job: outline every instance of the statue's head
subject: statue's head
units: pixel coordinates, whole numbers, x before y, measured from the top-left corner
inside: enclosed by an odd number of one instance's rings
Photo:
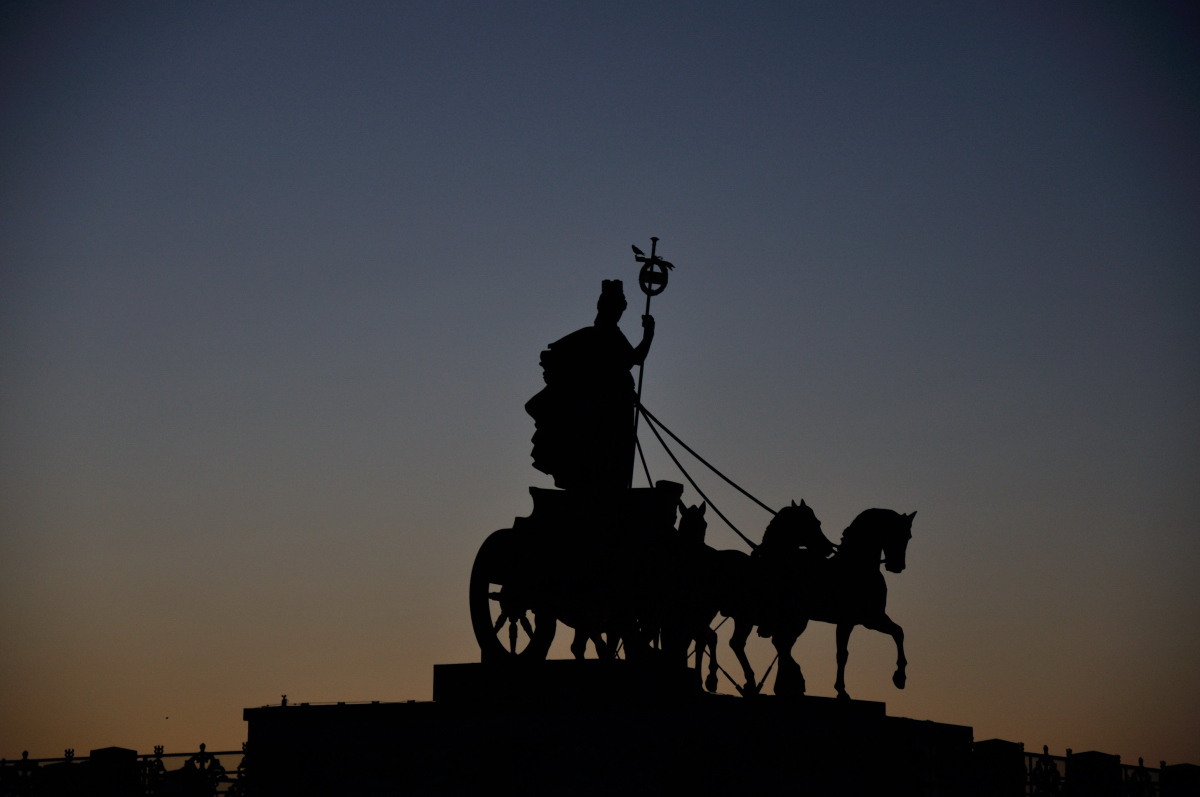
[[[623,284],[621,280],[603,280],[601,294],[597,303],[598,320],[605,320],[614,323],[619,320],[627,306],[626,300],[623,291]]]

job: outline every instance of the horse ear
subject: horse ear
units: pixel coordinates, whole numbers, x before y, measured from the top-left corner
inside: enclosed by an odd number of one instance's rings
[[[704,516],[706,511],[707,506],[706,502],[702,502],[699,508],[699,512],[701,516]]]
[[[806,508],[805,500],[803,499],[802,498],[800,505],[801,508]]]
[[[917,513],[918,512],[914,511],[907,516],[911,524],[912,519],[914,519]]]
[[[793,498],[791,504],[792,507],[796,507],[797,505]]]

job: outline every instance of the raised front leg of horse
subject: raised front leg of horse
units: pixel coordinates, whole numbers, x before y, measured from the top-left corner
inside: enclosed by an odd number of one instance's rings
[[[729,643],[743,669],[745,684],[742,690],[743,697],[757,694],[757,683],[755,674],[745,653],[745,645],[754,627],[753,621],[734,617],[734,630]]]
[[[848,658],[848,642],[855,623],[839,623],[836,628],[837,665],[838,665],[835,688],[838,699],[851,699],[846,691],[844,678],[845,668]]]
[[[904,689],[906,682],[906,666],[907,662],[904,653],[904,633],[902,627],[884,613],[881,617],[868,623],[864,623],[864,627],[890,635],[895,642],[897,649],[897,668],[892,678],[894,685],[899,689]]]

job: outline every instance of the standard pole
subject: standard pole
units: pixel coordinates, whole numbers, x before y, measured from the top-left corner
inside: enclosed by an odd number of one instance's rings
[[[636,403],[634,415],[633,432],[635,443],[635,450],[637,447],[637,437],[640,415],[639,411],[642,394],[642,388],[645,366],[644,358],[639,367],[639,372]],[[652,270],[657,259],[656,255],[657,237],[651,236],[652,245],[650,258],[646,259],[642,257],[634,258],[644,263]],[[652,294],[646,286],[641,286],[646,295],[646,306],[644,315],[649,316]],[[636,463],[631,463],[630,475],[628,485],[632,489],[633,475],[636,469]],[[663,288],[665,288],[666,268],[672,268],[671,264],[666,263],[663,272]],[[643,254],[634,247],[635,254],[639,256]]]
[[[635,407],[634,414],[633,434],[635,439],[635,449],[636,444],[640,415],[639,409],[642,395],[642,388],[645,365],[644,360],[639,366],[639,372],[637,394],[637,403]],[[645,315],[649,316],[650,308],[651,296],[647,293],[646,302]],[[636,470],[636,461],[631,468],[630,476],[628,486],[632,488],[633,475]]]

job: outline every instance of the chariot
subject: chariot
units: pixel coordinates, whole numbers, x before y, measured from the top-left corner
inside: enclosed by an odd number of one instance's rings
[[[657,636],[665,606],[672,593],[671,579],[663,577],[678,546],[678,533],[674,528],[683,485],[661,480],[652,488],[632,488],[599,495],[530,487],[534,511],[487,537],[477,554],[470,578],[469,596],[472,625],[485,662],[509,659],[545,659],[560,621],[576,630],[575,648],[592,640],[600,656],[616,655],[617,638],[630,642]],[[626,656],[644,646],[626,644]]]

